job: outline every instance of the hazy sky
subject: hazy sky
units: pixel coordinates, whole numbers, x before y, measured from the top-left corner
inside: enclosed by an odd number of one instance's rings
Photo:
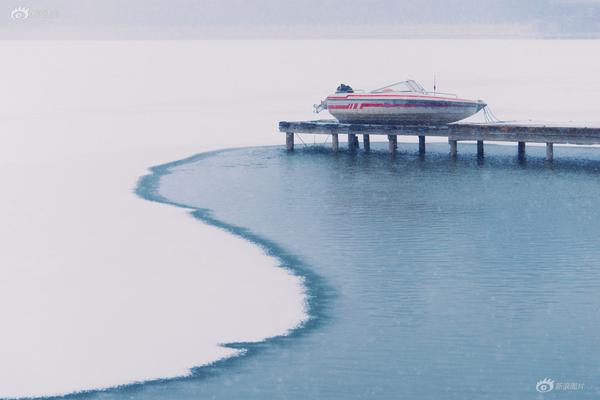
[[[410,24],[535,24],[560,26],[564,29],[580,29],[582,24],[573,20],[584,20],[586,25],[595,24],[600,20],[600,2],[591,0],[418,0],[404,1],[382,0],[301,0],[293,1],[271,0],[58,0],[1,0],[0,12],[6,16],[0,19],[0,28],[19,28],[23,26],[96,27],[202,28],[213,27],[314,25],[319,26],[350,26],[354,25],[381,26],[394,26]],[[20,7],[27,8],[29,13],[27,20],[11,19],[11,12]]]

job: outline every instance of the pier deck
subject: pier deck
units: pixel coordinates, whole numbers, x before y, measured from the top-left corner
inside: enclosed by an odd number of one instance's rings
[[[363,135],[363,142],[365,150],[370,150],[370,135],[385,135],[388,139],[390,152],[394,152],[397,147],[397,136],[419,136],[419,151],[425,153],[425,136],[447,137],[450,147],[450,154],[455,157],[457,153],[457,145],[459,141],[477,141],[478,155],[483,155],[484,147],[484,141],[507,142],[518,142],[518,156],[525,156],[525,146],[526,142],[539,143],[546,143],[547,159],[552,161],[553,155],[553,144],[600,145],[600,127],[530,123],[456,123],[445,125],[421,125],[415,126],[393,125],[357,124],[340,123],[335,120],[318,120],[316,121],[301,121],[295,122],[283,121],[279,123],[279,130],[286,134],[286,141],[287,149],[291,151],[294,147],[294,133],[331,135],[333,151],[337,151],[339,147],[338,135],[343,134],[348,135],[348,146],[352,151],[359,147],[358,135]]]

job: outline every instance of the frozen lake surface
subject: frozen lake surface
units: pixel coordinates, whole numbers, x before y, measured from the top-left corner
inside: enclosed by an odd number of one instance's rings
[[[544,147],[529,148],[527,162],[517,161],[514,146],[487,146],[485,161],[476,160],[474,145],[462,145],[458,161],[449,160],[446,144],[430,145],[424,159],[417,154],[416,145],[402,144],[396,158],[387,154],[383,143],[376,152],[334,155],[328,149],[308,147],[289,155],[279,147],[248,148],[205,155],[155,169],[156,175],[144,183],[160,184],[157,193],[163,200],[197,209],[198,217],[258,243],[301,275],[306,273],[312,322],[289,337],[249,346],[250,355],[198,369],[194,378],[128,389],[127,394],[135,399],[152,399],[164,396],[181,399],[212,398],[285,398],[289,399],[328,398],[502,399],[534,397],[536,381],[548,376],[558,382],[583,382],[584,390],[563,392],[564,398],[582,398],[598,391],[600,331],[600,273],[599,196],[600,155],[596,149],[559,148],[554,165],[543,162]],[[119,398],[121,391],[99,394],[97,398]]]

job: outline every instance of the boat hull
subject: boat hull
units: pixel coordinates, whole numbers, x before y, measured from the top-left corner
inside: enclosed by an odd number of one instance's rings
[[[327,109],[334,118],[343,123],[395,124],[446,124],[470,117],[485,107],[485,103],[478,101],[430,96],[381,96],[348,95],[344,96],[328,96],[327,101]]]

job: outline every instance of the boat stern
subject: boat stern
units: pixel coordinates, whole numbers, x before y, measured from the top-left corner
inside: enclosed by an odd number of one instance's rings
[[[477,112],[478,112],[487,106],[487,102],[486,104],[483,100],[478,99],[480,100],[477,100]]]

